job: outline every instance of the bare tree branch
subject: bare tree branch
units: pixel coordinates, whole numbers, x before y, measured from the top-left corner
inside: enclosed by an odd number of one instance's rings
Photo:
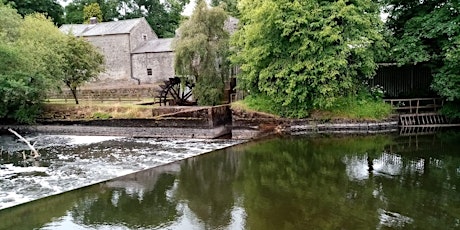
[[[34,154],[34,158],[36,158],[40,157],[40,155],[36,149],[35,149],[33,145],[31,145],[29,141],[28,141],[16,132],[13,130],[9,128],[8,131],[9,131],[15,135],[22,141],[26,143],[33,153]]]

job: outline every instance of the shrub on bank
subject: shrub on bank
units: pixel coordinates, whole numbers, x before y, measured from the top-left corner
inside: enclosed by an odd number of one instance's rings
[[[337,99],[332,107],[326,109],[306,110],[308,109],[302,110],[298,108],[286,107],[275,103],[267,97],[250,95],[242,101],[234,103],[233,107],[245,110],[250,110],[274,114],[282,117],[293,118],[306,118],[308,117],[325,120],[332,119],[342,119],[365,120],[381,120],[389,117],[392,112],[392,107],[379,98],[374,97],[371,95],[364,94],[364,95],[345,97],[341,97]]]

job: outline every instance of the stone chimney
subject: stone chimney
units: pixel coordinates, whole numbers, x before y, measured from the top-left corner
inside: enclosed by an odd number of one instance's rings
[[[98,21],[97,17],[91,17],[90,20],[90,24],[97,24],[98,22]]]

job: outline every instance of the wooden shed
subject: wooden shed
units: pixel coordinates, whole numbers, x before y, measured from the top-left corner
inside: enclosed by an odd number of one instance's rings
[[[436,93],[430,88],[433,78],[431,68],[428,66],[423,64],[399,66],[397,64],[389,63],[380,63],[375,77],[370,80],[370,86],[382,86],[385,92],[385,98],[406,98],[437,97]]]

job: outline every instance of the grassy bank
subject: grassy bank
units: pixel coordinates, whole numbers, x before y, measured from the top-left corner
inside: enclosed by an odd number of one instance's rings
[[[381,100],[363,99],[348,97],[344,97],[337,100],[333,107],[322,109],[305,110],[305,116],[300,118],[309,118],[321,120],[343,119],[344,120],[356,120],[360,121],[367,120],[382,120],[390,117],[392,110],[391,106]],[[273,114],[277,116],[281,116],[284,115],[279,113],[278,106],[274,106],[272,102],[263,98],[248,97],[243,100],[232,103],[232,108],[252,112],[261,112]]]
[[[43,118],[55,118],[56,115],[61,117],[65,116],[70,119],[97,119],[120,118],[148,118],[152,117],[152,110],[153,106],[137,105],[131,103],[125,102],[109,102],[111,103],[86,102],[76,105],[77,104],[65,103],[58,103],[55,102],[51,103],[46,103],[44,107]]]

